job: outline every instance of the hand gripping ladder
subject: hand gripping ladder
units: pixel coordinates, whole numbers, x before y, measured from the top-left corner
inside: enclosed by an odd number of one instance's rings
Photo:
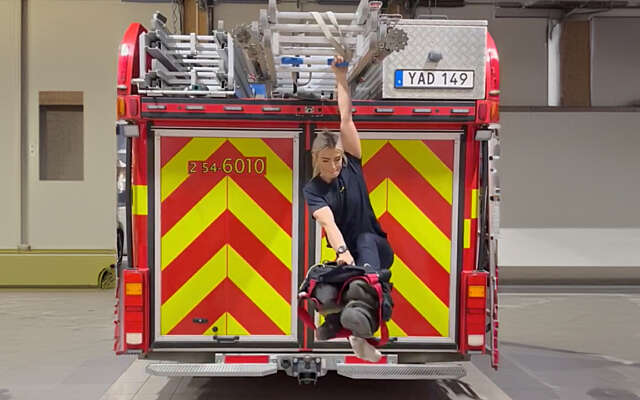
[[[324,98],[331,97],[335,88],[335,78],[330,66],[333,58],[336,54],[342,56],[348,64],[348,79],[352,83],[374,66],[379,64],[382,59],[392,51],[402,49],[407,43],[407,35],[399,29],[392,28],[394,17],[385,16],[380,14],[382,3],[378,1],[361,0],[355,13],[311,12],[284,12],[277,10],[276,0],[269,0],[268,9],[261,10],[259,20],[249,25],[241,25],[235,28],[233,34],[238,46],[242,48],[250,69],[248,73],[259,83],[265,84],[267,93],[272,97],[285,96],[315,97]]]
[[[177,96],[195,96],[222,97],[231,96],[235,94],[234,67],[234,51],[233,40],[230,34],[214,31],[212,36],[198,35],[192,33],[188,35],[176,35],[169,32],[165,26],[167,19],[159,13],[154,13],[152,20],[152,30],[146,33],[142,33],[139,38],[140,56],[140,76],[132,82],[137,84],[139,93],[154,96],[172,95]]]

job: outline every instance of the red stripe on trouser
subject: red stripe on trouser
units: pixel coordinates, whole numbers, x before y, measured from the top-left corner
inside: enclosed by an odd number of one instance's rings
[[[451,206],[396,150],[389,144],[387,144],[366,163],[363,169],[369,192],[378,186],[385,178],[389,178],[420,210],[424,214],[447,236],[451,236]]]
[[[394,307],[392,315],[392,320],[409,336],[441,336],[439,332],[398,292],[395,288],[392,292],[392,296],[394,301]]]
[[[450,276],[428,252],[421,246],[415,240],[390,214],[386,213],[381,216],[380,221],[382,227],[388,234],[388,239],[395,253],[425,285],[429,287],[434,293],[447,307],[449,303],[449,284]]]
[[[235,251],[237,252],[285,299],[291,298],[291,271],[260,241],[232,214],[228,213],[228,241]]]
[[[449,169],[453,171],[454,167],[454,142],[450,140],[422,140],[431,150]]]
[[[185,284],[201,267],[219,251],[226,242],[226,238],[224,234],[227,223],[227,212],[226,212],[213,222],[182,252],[162,271],[162,286],[161,290],[162,294],[161,298],[163,303]]]
[[[186,137],[167,137],[161,139],[160,154],[160,163],[162,167],[168,163],[172,157],[185,147],[186,144],[192,140],[192,138]]]
[[[262,141],[276,154],[291,169],[293,169],[293,142],[291,139],[275,138],[263,138]]]

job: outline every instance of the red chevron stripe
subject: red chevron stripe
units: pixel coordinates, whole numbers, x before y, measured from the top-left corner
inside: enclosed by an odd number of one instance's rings
[[[248,175],[230,174],[231,178],[273,219],[287,234],[291,235],[292,225],[292,205],[264,176],[258,175]]]
[[[193,318],[203,318],[207,319],[209,323],[213,323],[225,312],[230,312],[238,321],[250,334],[265,335],[280,335],[284,334],[246,295],[233,284],[230,280],[226,279],[211,292],[177,325],[169,333],[169,335],[187,334],[196,335],[202,334],[204,325],[194,323]]]
[[[454,142],[451,140],[422,140],[432,151],[449,169],[453,171],[454,167]]]
[[[192,138],[186,137],[167,137],[161,139],[160,153],[160,157],[161,167],[167,164],[173,156],[179,152]]]
[[[228,213],[227,225],[228,229],[228,242],[281,296],[288,302],[291,296],[291,271],[260,241],[232,214]]]
[[[220,180],[226,176],[222,171],[206,174],[192,174],[172,193],[162,202],[162,213],[161,218],[163,235],[169,230],[209,192]],[[250,175],[241,175],[233,173],[228,175],[249,194],[261,207],[267,213],[290,235],[292,222],[291,203],[267,181],[264,176]],[[228,157],[232,158],[243,157],[241,153],[229,142],[225,142],[219,149],[208,158],[208,162],[216,161],[218,165],[224,159]]]
[[[293,139],[275,138],[262,138],[263,142],[268,146],[288,165],[290,169],[293,169]]]
[[[163,303],[167,300],[191,278],[209,259],[219,251],[226,242],[226,237],[225,233],[230,213],[226,211],[217,219],[212,223],[181,253],[161,272],[161,302]]]
[[[148,215],[132,215],[133,228],[132,233],[134,247],[133,248],[134,253],[133,256],[133,261],[138,268],[149,268],[148,261],[148,238],[147,234],[148,228]]]
[[[221,172],[217,172],[204,175],[199,173],[189,175],[181,185],[177,188],[162,202],[161,225],[161,234],[163,235],[167,232],[190,210],[219,182],[227,175]],[[205,161],[210,162],[217,161],[231,156],[235,149],[229,142],[226,142]]]
[[[408,267],[412,270],[425,285],[431,289],[434,293],[445,305],[449,306],[449,290],[450,276],[428,252],[424,250],[408,232],[388,213],[384,213],[379,219],[383,229],[388,233],[388,239],[396,255],[406,263]]]
[[[226,303],[226,281],[224,281],[214,289],[183,319],[167,334],[172,335],[201,335],[205,329],[217,320],[227,310]],[[198,324],[193,322],[193,318],[203,318],[208,320],[207,324]],[[225,327],[219,327],[219,331],[221,335],[226,335]]]
[[[252,335],[282,335],[285,333],[268,317],[239,289],[231,281],[227,280],[227,289],[226,293],[228,301],[228,310],[239,323]]]
[[[373,190],[386,178],[390,178],[412,201],[447,237],[451,237],[451,206],[395,149],[389,144],[385,144],[382,149],[366,163],[363,169],[369,192]]]
[[[439,332],[425,319],[397,290],[393,290],[392,295],[394,302],[394,307],[392,315],[392,320],[409,336],[441,336]]]

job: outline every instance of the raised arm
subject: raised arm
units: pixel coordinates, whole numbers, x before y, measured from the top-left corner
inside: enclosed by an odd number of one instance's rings
[[[347,79],[347,67],[337,67],[336,64],[343,62],[343,58],[339,56],[335,56],[332,66],[336,79],[337,87],[337,97],[341,120],[340,127],[342,144],[345,151],[360,159],[361,157],[361,147],[359,135],[352,118],[352,107],[351,96]]]

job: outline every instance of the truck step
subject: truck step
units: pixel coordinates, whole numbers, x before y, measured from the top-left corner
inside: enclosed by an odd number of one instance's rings
[[[197,376],[204,377],[261,377],[277,373],[277,366],[275,363],[257,364],[235,364],[213,363],[157,363],[146,366],[146,372],[151,375],[173,377],[180,377],[184,376],[189,377]]]
[[[387,379],[400,380],[405,379],[409,380],[424,379],[458,379],[463,377],[467,374],[462,364],[452,364],[450,363],[442,364],[348,364],[338,363],[336,367],[336,372],[340,375],[354,379]]]

